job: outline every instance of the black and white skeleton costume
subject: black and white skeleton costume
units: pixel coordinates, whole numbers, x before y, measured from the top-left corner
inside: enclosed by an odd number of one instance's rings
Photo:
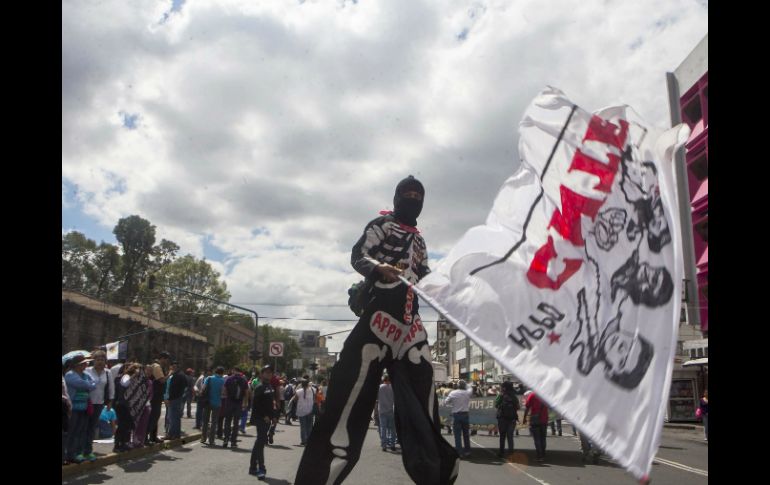
[[[374,283],[373,298],[345,343],[338,362],[333,367],[326,397],[326,409],[316,422],[301,460],[295,483],[303,485],[335,485],[343,482],[359,459],[383,370],[387,367],[394,393],[396,430],[402,447],[402,457],[407,473],[417,485],[438,485],[453,484],[457,477],[459,458],[454,449],[441,435],[430,353],[426,333],[418,312],[418,300],[412,289],[400,282],[388,283],[379,280]],[[386,213],[370,222],[352,251],[351,262],[356,271],[367,277],[376,277],[375,267],[382,262],[401,268],[404,277],[414,284],[428,272],[426,244],[415,227],[423,202],[400,197],[406,190],[416,188],[424,195],[421,184],[411,176],[398,185],[394,202],[395,212]]]

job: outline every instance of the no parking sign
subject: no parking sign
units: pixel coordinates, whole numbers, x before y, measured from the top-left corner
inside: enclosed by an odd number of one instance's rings
[[[284,346],[283,342],[271,342],[269,346],[269,357],[283,357]]]

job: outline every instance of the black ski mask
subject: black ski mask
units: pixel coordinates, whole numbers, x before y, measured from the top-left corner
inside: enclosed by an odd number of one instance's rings
[[[417,218],[420,214],[423,206],[423,200],[419,200],[403,197],[404,193],[411,190],[419,192],[424,197],[425,192],[422,184],[411,175],[403,180],[397,185],[393,201],[394,207],[394,217],[401,222],[410,226],[416,227],[417,223]]]

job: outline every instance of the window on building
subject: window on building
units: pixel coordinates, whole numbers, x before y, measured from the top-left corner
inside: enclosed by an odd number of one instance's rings
[[[708,220],[707,218],[697,223],[694,227],[696,231],[700,236],[704,242],[708,242]]]
[[[692,173],[696,176],[697,180],[701,181],[705,180],[708,176],[708,160],[706,151],[702,151],[701,153],[695,156],[693,160],[689,162],[689,168]]]
[[[702,119],[702,113],[700,100],[698,95],[696,94],[685,105],[682,110],[684,121],[692,128],[696,123]]]
[[[695,359],[696,357],[696,350],[694,349],[690,349],[690,357],[691,359]]]
[[[698,348],[697,351],[697,358],[701,358],[704,357],[703,348]]]

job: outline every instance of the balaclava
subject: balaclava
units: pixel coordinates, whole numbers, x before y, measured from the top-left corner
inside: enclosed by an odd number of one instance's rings
[[[401,222],[410,226],[416,227],[417,223],[417,218],[420,214],[423,206],[423,200],[419,200],[408,198],[402,196],[406,191],[414,190],[420,193],[424,197],[425,193],[423,185],[411,175],[404,179],[397,185],[393,201],[394,207],[394,217]]]

